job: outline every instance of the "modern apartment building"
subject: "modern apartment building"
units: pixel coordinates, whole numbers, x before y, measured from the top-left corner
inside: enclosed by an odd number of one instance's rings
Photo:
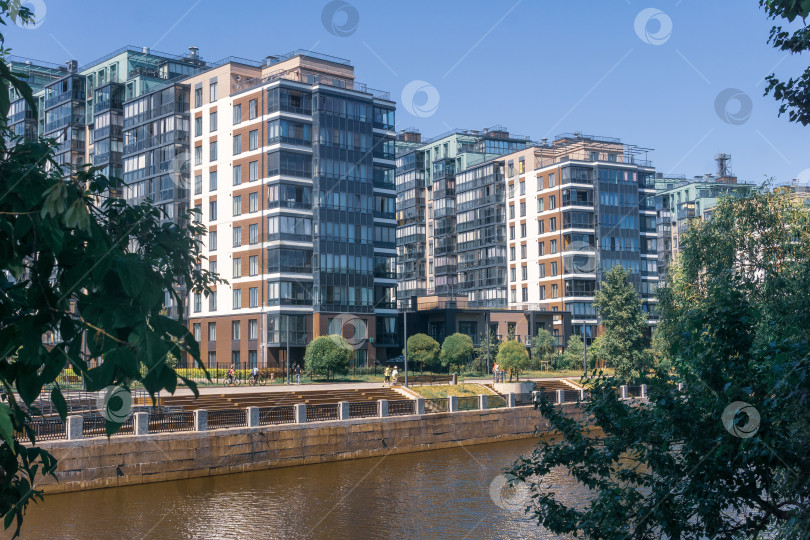
[[[668,265],[677,255],[680,249],[680,235],[687,230],[691,221],[695,219],[710,219],[712,211],[721,197],[747,193],[757,187],[752,183],[739,183],[737,178],[731,171],[731,156],[727,154],[716,154],[715,159],[717,166],[716,174],[707,174],[688,180],[683,176],[657,174],[655,178],[656,195],[655,202],[658,237],[658,274],[661,281],[665,279]]]
[[[387,93],[371,89],[355,80],[353,65],[347,60],[305,51],[297,51],[281,57],[267,57],[262,63],[233,59],[183,81],[190,88],[192,206],[198,209],[209,231],[204,250],[212,269],[228,280],[211,296],[192,295],[190,323],[208,365],[231,364],[283,367],[289,362],[302,362],[305,345],[318,335],[341,334],[354,346],[357,366],[398,354],[395,263],[394,106]]]
[[[654,168],[646,158],[648,149],[622,143],[619,139],[571,133],[558,136],[553,140],[500,158],[505,170],[508,241],[508,306],[514,309],[534,309],[572,312],[572,334],[582,335],[588,344],[598,336],[598,319],[593,304],[593,296],[604,273],[617,263],[631,270],[631,279],[641,296],[643,308],[655,325],[654,294],[658,282]]]
[[[44,91],[45,86],[63,77],[67,71],[67,67],[49,63],[11,56],[8,60],[13,72],[17,74],[19,78],[27,83],[37,97],[38,107],[32,108],[22,97],[13,86],[9,85],[10,99],[11,103],[8,118],[9,126],[13,133],[27,141],[35,141],[39,134],[44,132]]]
[[[416,130],[405,130],[398,137],[396,180],[397,192],[397,265],[398,279],[397,298],[401,305],[416,306],[415,297],[430,297],[450,299],[463,298],[476,307],[506,307],[505,282],[505,258],[504,185],[501,167],[489,164],[474,174],[465,172],[505,154],[529,147],[531,143],[528,137],[510,135],[505,128],[497,126],[482,130],[455,130],[424,141]],[[483,258],[471,256],[472,252],[484,254]]]

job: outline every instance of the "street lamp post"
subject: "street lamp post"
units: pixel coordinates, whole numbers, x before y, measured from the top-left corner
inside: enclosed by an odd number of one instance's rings
[[[584,372],[583,376],[587,378],[587,347],[585,333],[585,324],[583,324],[582,327],[583,352],[583,368]]]
[[[408,379],[408,359],[407,336],[407,315],[408,311],[406,306],[404,313],[404,369],[405,385],[407,388],[409,384]]]

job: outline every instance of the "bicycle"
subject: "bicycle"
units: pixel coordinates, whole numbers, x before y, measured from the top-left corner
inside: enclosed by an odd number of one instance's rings
[[[266,380],[264,376],[260,373],[255,377],[251,376],[248,382],[250,386],[254,386],[258,385],[263,386],[266,384]]]
[[[234,378],[226,378],[224,385],[225,387],[232,386],[237,387],[241,385],[241,381],[236,377],[232,377]]]

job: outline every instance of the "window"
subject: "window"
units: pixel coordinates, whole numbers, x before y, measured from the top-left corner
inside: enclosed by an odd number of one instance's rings
[[[511,282],[515,282],[517,281],[516,274],[516,269],[517,268],[513,267],[511,268],[510,269],[510,280]]]
[[[543,189],[543,178],[542,176],[538,176],[537,179],[537,190],[540,191]]]
[[[195,136],[199,136],[198,137],[202,135],[202,116],[195,118]]]
[[[233,138],[233,155],[237,155],[241,153],[241,135],[234,135]]]
[[[202,88],[196,88],[195,91],[195,107],[201,107],[202,105]]]
[[[545,223],[542,219],[541,221],[538,221],[538,230],[539,234],[544,234],[545,232]]]
[[[233,247],[239,247],[242,245],[241,232],[241,227],[234,227],[233,230]]]
[[[234,289],[233,292],[233,309],[241,309],[241,290],[239,289]]]
[[[541,256],[545,255],[545,246],[544,242],[540,241],[538,243],[538,247],[539,255]]]
[[[232,363],[239,368],[241,363],[240,356],[240,351],[232,351]]]
[[[521,223],[520,227],[521,231],[521,238],[525,238],[527,234],[527,227],[526,223]]]
[[[240,194],[239,196],[235,196],[233,199],[233,216],[238,216],[242,214],[242,199]]]
[[[201,324],[199,323],[194,323],[193,326],[193,334],[194,338],[197,342],[201,341]]]
[[[258,256],[250,256],[249,259],[249,275],[252,276],[256,276],[258,273]]]
[[[545,286],[540,286],[539,289],[539,299],[541,300],[545,300],[546,296],[545,290],[546,290]]]
[[[258,243],[258,236],[259,238],[258,229],[258,224],[250,224],[249,227],[249,244],[253,245]]]
[[[198,195],[202,193],[202,175],[195,175],[194,188],[194,195]]]
[[[539,198],[537,201],[537,209],[538,213],[544,211],[544,200],[543,198]]]
[[[211,261],[209,261],[209,272],[213,273],[217,273],[217,261],[215,260]]]
[[[520,202],[520,215],[521,217],[525,217],[526,215],[526,203],[527,202],[524,201]]]
[[[253,213],[258,211],[258,200],[259,202],[258,192],[253,192],[249,194],[249,212]]]
[[[516,289],[511,289],[510,292],[510,302],[514,303],[517,301],[516,298]]]
[[[208,299],[209,301],[209,311],[213,312],[217,310],[217,293],[218,292],[214,291],[209,295]]]
[[[527,255],[527,246],[526,244],[522,244],[521,247],[521,259],[526,259]]]
[[[216,341],[216,323],[214,322],[209,322],[208,325],[208,340],[211,341]]]
[[[249,180],[250,182],[257,181],[258,179],[258,161],[253,161],[249,163]]]
[[[549,221],[550,225],[550,232],[553,232],[557,230],[557,219],[556,217],[552,217]]]
[[[232,275],[234,279],[242,277],[241,276],[241,259],[242,258],[238,257],[233,259],[233,270]]]
[[[516,247],[512,246],[510,248],[510,260],[515,260],[515,252],[516,254],[515,248]]]
[[[216,355],[215,351],[209,351],[208,354],[208,367],[211,368],[215,368],[216,366]]]
[[[202,163],[202,157],[203,153],[202,150],[202,146],[196,146],[195,149],[195,165],[201,165]]]
[[[258,287],[250,287],[249,290],[249,307],[253,308],[258,307]]]
[[[241,321],[236,320],[238,321],[232,321],[232,340],[237,341],[241,339]]]
[[[233,185],[240,185],[241,183],[241,165],[237,165],[233,167]]]
[[[509,217],[510,219],[514,219],[515,217],[515,207],[514,205],[510,205],[509,208]]]
[[[555,173],[550,173],[548,176],[549,184],[548,188],[552,188],[556,186],[555,177]]]
[[[521,158],[519,161],[518,166],[518,173],[520,174],[524,174],[525,172],[525,160]]]
[[[557,252],[557,241],[558,240],[554,239],[550,241],[550,253],[552,254],[556,254]]]
[[[210,191],[213,191],[217,189],[217,171],[210,171],[209,174],[209,187]]]
[[[510,231],[510,240],[514,240],[515,238],[515,226],[511,224],[509,229]]]
[[[212,141],[210,142],[209,155],[209,161],[213,161],[217,160],[218,154],[218,148],[217,141]]]
[[[209,120],[209,131],[212,132],[216,131],[217,129],[218,120],[218,116],[216,111],[210,113]]]
[[[213,102],[217,101],[217,83],[215,82],[211,82],[209,88],[209,102]]]
[[[242,104],[237,104],[233,106],[233,124],[235,125],[240,124],[242,120],[241,105]]]
[[[201,310],[201,294],[199,293],[195,293],[194,296],[194,312],[198,314]]]
[[[558,298],[558,285],[556,284],[552,284],[551,287],[551,298]]]
[[[528,278],[528,267],[526,266],[522,266],[521,268],[522,280],[527,280]]]
[[[255,119],[257,115],[257,101],[258,100],[254,99],[249,101],[249,119]]]
[[[525,181],[520,181],[519,184],[519,194],[521,195],[525,195]],[[523,165],[523,163],[521,160],[520,164]]]
[[[209,212],[210,220],[213,220],[211,221],[217,220],[217,201],[213,201],[209,202]]]
[[[258,323],[257,319],[249,319],[248,322],[248,340],[256,340],[258,333]]]
[[[540,263],[539,266],[539,277],[541,278],[545,278],[546,276],[545,269],[545,265],[544,263]]]
[[[249,150],[256,150],[258,147],[258,130],[253,130],[249,132]]]
[[[527,302],[528,300],[528,289],[527,287],[523,287],[522,290],[522,300],[523,302]]]
[[[212,251],[216,251],[217,249],[217,231],[209,231],[209,250]]]
[[[551,276],[554,277],[558,275],[558,267],[557,262],[551,262],[550,264],[550,268]]]
[[[552,195],[550,196],[549,197],[549,210],[554,210],[556,207],[556,196]]]

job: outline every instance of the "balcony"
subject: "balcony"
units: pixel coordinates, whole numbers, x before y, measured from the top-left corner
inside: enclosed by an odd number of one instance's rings
[[[399,346],[400,342],[399,337],[397,333],[383,332],[378,332],[376,335],[375,346]]]
[[[282,136],[274,137],[268,139],[268,145],[278,144],[281,143],[294,145],[299,146],[312,147],[312,140],[302,139],[290,137]]]
[[[374,218],[387,219],[394,220],[396,217],[395,212],[386,212],[375,210],[373,214]]]
[[[312,242],[312,234],[282,233],[268,233],[267,237],[267,241],[282,240],[301,242]]]
[[[72,100],[85,100],[85,92],[77,89],[72,89],[57,95],[55,95],[45,99],[45,108],[49,109],[62,103]]]
[[[122,163],[122,158],[123,154],[120,152],[105,152],[107,153],[95,154],[93,157],[93,164],[96,166],[103,165],[109,163],[118,164]]]
[[[44,130],[46,134],[53,131],[63,128],[69,125],[73,125],[77,126],[84,125],[85,119],[84,114],[72,114],[52,121],[45,124]]]
[[[312,202],[302,202],[291,200],[283,200],[281,201],[275,200],[273,201],[268,201],[267,205],[268,209],[275,208],[288,208],[295,209],[312,210]]]
[[[375,309],[396,309],[397,307],[396,301],[379,301],[374,304]]]
[[[292,345],[306,345],[311,339],[311,335],[309,332],[293,331],[276,331],[270,330],[268,333],[268,345],[273,346],[283,346],[288,343]]]
[[[397,274],[395,271],[391,271],[375,270],[374,273],[374,277],[381,279],[397,279]]]
[[[93,133],[93,138],[94,142],[109,137],[120,139],[122,138],[123,130],[122,126],[118,125],[110,125],[102,128],[95,129]]]

